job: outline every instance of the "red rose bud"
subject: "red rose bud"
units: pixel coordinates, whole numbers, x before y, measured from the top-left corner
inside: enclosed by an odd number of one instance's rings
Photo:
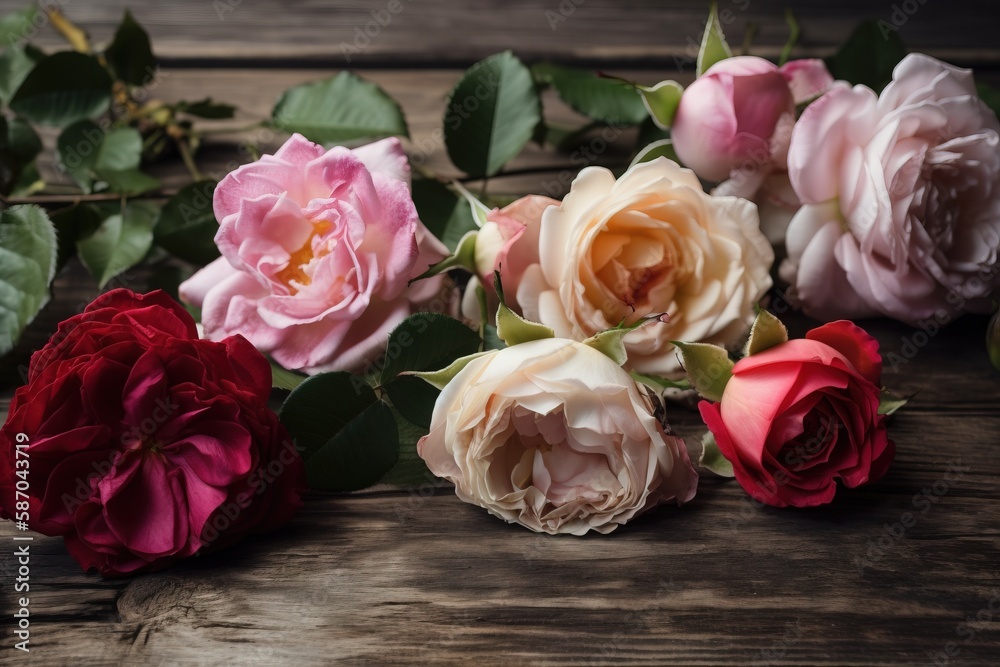
[[[986,338],[988,354],[993,365],[997,370],[1000,370],[1000,309],[992,318],[988,326]]]
[[[736,362],[719,403],[700,402],[699,408],[723,455],[732,463],[736,479],[747,492],[760,502],[775,506],[813,506],[828,503],[834,498],[837,480],[851,488],[876,480],[885,474],[893,458],[895,448],[885,429],[885,415],[879,414],[882,363],[876,340],[849,321],[835,321],[808,332],[805,339],[786,341]]]
[[[86,570],[95,568],[105,575],[122,575],[159,569],[197,552],[229,545],[248,533],[272,529],[288,521],[299,506],[305,486],[303,465],[287,433],[267,404],[271,386],[270,364],[239,335],[220,342],[198,340],[194,319],[178,304],[160,291],[143,296],[117,289],[98,298],[80,314],[64,321],[48,344],[31,358],[27,385],[16,391],[7,422],[0,431],[0,517],[13,518],[21,509],[15,499],[19,467],[17,443],[26,441],[30,471],[28,497],[29,527],[46,535],[63,535],[68,551]]]

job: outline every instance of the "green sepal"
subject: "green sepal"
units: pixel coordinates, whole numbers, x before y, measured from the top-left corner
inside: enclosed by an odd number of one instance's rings
[[[436,371],[428,371],[424,372],[416,371],[403,371],[399,376],[411,376],[418,377],[437,389],[441,390],[462,370],[473,360],[488,354],[493,354],[492,349],[487,351],[479,352],[458,358],[447,367]]]
[[[730,478],[734,477],[734,470],[731,462],[725,458],[718,446],[714,436],[711,432],[707,432],[702,438],[701,443],[702,450],[698,461],[698,465],[720,476]]]
[[[749,356],[766,350],[788,341],[788,333],[786,328],[778,318],[764,309],[760,309],[752,326],[749,338],[744,348],[744,356]]]
[[[636,86],[643,102],[656,125],[663,129],[667,129],[671,127],[679,105],[684,88],[681,84],[672,80],[666,80],[651,87],[643,86]]]
[[[687,343],[679,341],[671,341],[681,352],[683,365],[692,385],[701,396],[709,400],[717,402],[721,400],[725,387],[732,375],[734,363],[729,357],[726,350],[714,345],[703,343]]]
[[[509,346],[531,341],[555,337],[554,330],[542,324],[527,320],[516,313],[506,305],[499,270],[494,275],[494,284],[500,303],[496,316],[497,328],[497,335]]]
[[[700,77],[713,65],[720,61],[733,56],[731,49],[726,41],[719,18],[717,2],[712,2],[701,45],[697,58],[696,76]]]

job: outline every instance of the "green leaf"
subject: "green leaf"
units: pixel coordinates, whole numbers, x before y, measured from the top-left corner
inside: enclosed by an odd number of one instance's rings
[[[725,349],[714,345],[702,343],[687,343],[679,341],[670,341],[681,351],[684,368],[692,385],[702,397],[712,401],[721,401],[725,386],[731,377],[734,364],[730,359]]]
[[[880,398],[878,410],[878,414],[888,416],[893,414],[905,405],[913,396],[905,397],[897,396],[887,389],[883,388],[880,393]]]
[[[206,119],[228,119],[233,117],[237,108],[227,104],[213,102],[211,98],[206,98],[193,102],[189,102],[183,101],[176,104],[175,109],[180,112]]]
[[[309,377],[286,369],[281,366],[272,360],[270,360],[270,364],[272,372],[272,387],[291,391],[295,389]]]
[[[775,316],[766,310],[760,309],[752,326],[749,338],[744,348],[744,356],[749,356],[766,350],[788,341],[788,332],[783,323]]]
[[[500,339],[496,327],[492,325],[486,324],[483,326],[482,337],[482,348],[484,351],[504,349],[508,346]]]
[[[976,86],[979,97],[992,111],[1000,117],[1000,89],[990,85],[981,83]]]
[[[288,397],[280,409],[279,418],[289,431],[303,457],[310,486],[316,489],[332,491],[349,491],[361,489],[376,483],[395,463],[398,457],[399,443],[396,422],[389,407],[378,401],[373,389],[360,377],[343,371],[312,376],[301,383]]]
[[[397,426],[399,445],[399,457],[397,462],[393,467],[379,482],[383,484],[414,487],[430,483],[435,483],[437,479],[428,469],[426,465],[417,452],[417,444],[420,438],[427,434],[427,430],[409,422],[397,412],[393,411]]]
[[[30,52],[19,46],[11,45],[0,56],[0,102],[7,103],[38,61]]]
[[[220,253],[213,239],[219,228],[213,208],[214,181],[202,181],[187,185],[164,204],[154,230],[154,236],[156,243],[175,256],[196,264],[205,265],[219,257]]]
[[[42,151],[41,141],[31,126],[19,119],[8,121],[0,116],[0,192],[13,193],[19,189],[25,179],[38,178],[37,169],[33,169],[35,157]]]
[[[109,66],[119,80],[134,86],[144,86],[155,78],[156,70],[156,60],[152,52],[148,33],[135,21],[130,12],[126,9],[122,20],[118,27],[111,43],[107,48],[104,55]]]
[[[620,79],[599,76],[589,71],[565,67],[549,63],[541,63],[533,66],[531,70],[537,80],[551,84],[561,99],[578,112],[594,120],[613,125],[637,125],[647,118],[647,112],[640,96],[636,94],[636,87]]]
[[[825,59],[826,64],[834,79],[845,80],[854,85],[863,84],[878,93],[891,81],[893,68],[906,56],[907,50],[896,31],[890,30],[883,32],[877,21],[869,20],[859,24],[835,55]]]
[[[127,202],[122,213],[114,214],[105,219],[92,236],[77,241],[77,250],[82,262],[102,288],[114,277],[139,263],[145,256],[152,245],[153,239],[152,230],[156,213],[155,207],[143,202]]]
[[[733,465],[723,455],[717,444],[714,436],[711,432],[707,432],[703,437],[701,441],[702,450],[698,462],[699,466],[703,467],[720,476],[730,478],[734,477]]]
[[[38,7],[33,5],[9,13],[0,18],[0,44],[9,45],[9,48],[33,37],[37,32],[35,24],[39,11]]]
[[[110,104],[112,81],[110,76],[94,57],[75,52],[60,52],[47,57],[40,61],[28,75],[15,93],[9,105],[14,112],[37,124],[64,127],[76,121],[96,116],[106,111]]]
[[[272,111],[272,121],[276,128],[289,132],[297,132],[314,142],[326,144],[340,143],[398,135],[408,136],[407,126],[399,105],[377,85],[346,71],[320,82],[301,85],[285,90]]]
[[[467,202],[459,195],[446,185],[437,180],[420,178],[413,181],[412,196],[421,220],[432,234],[446,245],[453,252],[467,232],[476,230],[477,226]]]
[[[12,206],[0,213],[0,355],[5,354],[13,348],[23,331],[50,299],[49,287],[55,274],[57,247],[55,228],[42,208],[33,205],[27,206]]]
[[[671,127],[684,89],[677,81],[667,80],[650,87],[640,86],[638,90],[642,101],[649,115],[658,127],[665,129]]]
[[[62,268],[77,251],[77,241],[82,238],[86,238],[93,234],[100,226],[103,219],[100,212],[94,207],[88,204],[79,204],[53,213],[51,218],[56,230],[58,241],[57,271]]]
[[[111,191],[126,194],[137,194],[158,187],[159,181],[139,171],[143,142],[140,132],[133,128],[117,128],[105,134],[93,121],[85,120],[73,124],[63,130],[56,142],[60,163],[84,190],[91,191],[98,181],[106,184]]]
[[[410,316],[394,329],[390,336],[379,381],[380,385],[386,385],[404,371],[433,371],[446,367],[456,359],[478,351],[480,340],[477,333],[458,320],[441,314],[419,313]]]
[[[106,183],[110,191],[126,195],[135,195],[155,189],[160,186],[160,181],[136,169],[127,169],[118,171],[110,170],[103,170],[97,173],[101,180]]]
[[[429,428],[435,404],[440,391],[416,377],[411,377],[403,375],[389,382],[384,388],[394,408],[409,421],[423,428]]]
[[[714,64],[724,59],[732,57],[732,52],[725,38],[719,18],[717,2],[712,1],[710,12],[697,58],[697,64],[696,75],[700,77]]]
[[[680,164],[680,160],[675,150],[672,145],[672,140],[668,139],[664,139],[648,145],[639,152],[633,160],[629,167],[642,163],[652,161],[660,157],[664,157]]]
[[[465,72],[451,93],[444,118],[444,136],[449,157],[457,167],[473,177],[492,176],[521,151],[531,138],[541,118],[540,99],[530,72],[511,52],[507,51],[489,57],[477,63]]]
[[[74,123],[65,128],[57,139],[57,152],[59,163],[85,191],[90,191],[93,185],[92,170],[96,162],[101,145],[104,141],[104,132],[92,121],[84,119]]]

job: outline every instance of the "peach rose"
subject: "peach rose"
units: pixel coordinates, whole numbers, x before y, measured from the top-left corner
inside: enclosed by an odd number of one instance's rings
[[[550,338],[515,345],[472,360],[442,391],[435,405],[429,434],[419,441],[417,450],[432,472],[453,482],[460,499],[484,508],[496,516],[538,532],[582,535],[591,530],[606,534],[651,507],[668,501],[687,502],[694,496],[698,479],[681,439],[668,433],[654,415],[651,400],[619,365],[590,346],[570,340]]]
[[[581,171],[561,205],[547,208],[542,216],[537,261],[523,272],[515,298],[525,317],[553,328],[557,336],[581,340],[625,322],[632,323],[649,314],[668,313],[669,323],[654,327],[642,327],[625,336],[631,371],[670,376],[681,369],[670,340],[683,340],[732,345],[745,333],[754,316],[753,306],[772,285],[769,270],[774,259],[773,250],[760,230],[755,204],[736,197],[714,197],[705,193],[694,173],[665,158],[635,165],[617,180],[609,170],[592,166]]]

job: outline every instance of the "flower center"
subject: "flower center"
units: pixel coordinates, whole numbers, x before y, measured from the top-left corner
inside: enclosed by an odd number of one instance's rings
[[[289,288],[291,294],[296,294],[300,288],[311,284],[311,276],[307,269],[310,263],[315,259],[318,248],[317,239],[329,232],[332,227],[331,223],[325,220],[321,220],[313,222],[313,230],[309,237],[299,249],[290,254],[288,265],[283,269],[275,274],[275,277]]]

